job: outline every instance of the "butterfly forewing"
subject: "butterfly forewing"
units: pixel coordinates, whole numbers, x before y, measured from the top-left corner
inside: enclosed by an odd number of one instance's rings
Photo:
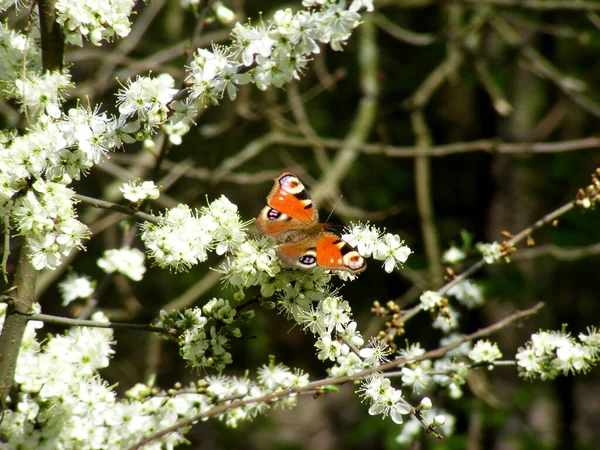
[[[285,214],[293,219],[313,224],[318,222],[318,213],[313,203],[304,186],[297,177],[290,173],[283,173],[275,180],[275,184],[271,192],[267,198],[268,205],[276,210]]]

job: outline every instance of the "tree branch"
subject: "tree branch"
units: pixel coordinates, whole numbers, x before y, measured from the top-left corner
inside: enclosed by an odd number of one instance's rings
[[[128,448],[128,450],[136,450],[154,440],[185,427],[189,427],[200,420],[216,416],[224,413],[228,410],[242,407],[249,404],[260,403],[270,403],[280,398],[329,386],[333,386],[364,379],[376,373],[384,372],[410,362],[414,362],[441,357],[466,342],[490,335],[509,325],[514,322],[536,314],[545,305],[541,302],[523,311],[518,310],[505,318],[489,326],[472,333],[453,343],[411,358],[398,358],[381,366],[367,369],[352,375],[343,376],[311,382],[304,386],[268,394],[252,399],[241,400],[217,406],[192,418],[180,422],[172,426],[151,434]]]

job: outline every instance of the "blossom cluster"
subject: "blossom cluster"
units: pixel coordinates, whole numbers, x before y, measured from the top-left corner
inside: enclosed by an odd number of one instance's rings
[[[217,104],[226,92],[231,100],[235,99],[237,94],[237,85],[253,82],[260,90],[266,90],[271,86],[280,88],[294,79],[299,79],[311,56],[320,52],[319,43],[330,44],[334,50],[342,50],[351,33],[360,23],[361,17],[358,11],[362,9],[373,10],[372,1],[354,0],[347,8],[346,1],[304,1],[304,6],[310,9],[293,13],[291,9],[277,11],[271,20],[261,20],[257,25],[237,23],[232,32],[233,43],[230,47],[214,46],[212,52],[202,49],[197,51],[189,69],[192,96],[203,106]]]
[[[257,382],[245,377],[210,376],[187,387],[171,390],[167,393],[152,386],[138,384],[126,392],[126,398],[118,399],[112,387],[99,376],[98,370],[107,366],[114,351],[111,329],[100,328],[74,328],[62,335],[45,336],[43,345],[36,338],[35,329],[42,327],[40,322],[30,321],[27,326],[16,369],[15,380],[17,392],[11,400],[16,406],[12,409],[5,409],[0,438],[10,448],[76,448],[81,450],[104,448],[127,448],[138,442],[153,430],[160,430],[208,411],[216,406],[242,400],[249,400],[246,406],[228,410],[216,417],[234,428],[239,422],[249,420],[267,408],[264,404],[252,402],[252,399],[285,389],[304,386],[308,383],[307,375],[279,364],[264,365],[258,372]],[[184,428],[154,440],[143,448],[149,449],[172,448],[186,441]],[[0,330],[4,320],[7,304],[0,304]],[[107,321],[100,312],[91,317],[96,321]],[[283,404],[294,405],[295,397],[288,397]]]
[[[389,416],[396,424],[402,424],[404,420],[402,416],[411,413],[412,408],[402,396],[402,391],[391,386],[391,380],[378,374],[364,381],[361,387],[362,394],[365,401],[370,403],[369,415],[377,415],[381,414],[385,417]]]
[[[247,224],[241,221],[236,205],[230,202],[225,196],[221,197],[200,210],[192,210],[189,206],[181,204],[167,211],[158,223],[145,222],[142,226],[142,233],[141,237],[145,244],[149,255],[158,266],[177,271],[185,270],[192,266],[207,259],[208,251],[213,250],[219,255],[236,250],[246,239],[246,228]]]
[[[155,325],[167,328],[179,334],[180,355],[192,367],[198,369],[212,368],[220,372],[232,361],[232,356],[228,351],[230,338],[238,338],[242,335],[240,329],[232,325],[238,317],[238,312],[227,300],[220,298],[213,298],[201,308],[195,307],[180,312],[176,310],[170,311],[161,311],[159,322]],[[247,312],[239,315],[240,319],[247,320],[253,316],[253,312]]]
[[[578,336],[579,341],[568,333],[564,331],[541,331],[532,335],[530,341],[516,352],[519,375],[527,379],[533,379],[552,380],[561,374],[565,375],[579,373],[584,373],[588,371],[597,363],[600,352],[600,334],[594,326],[587,329],[587,334],[581,333]]]
[[[82,46],[84,39],[99,47],[103,41],[112,41],[115,36],[122,38],[129,34],[131,27],[129,17],[135,4],[135,0],[88,0],[84,2],[76,0],[57,0],[55,6],[57,13],[56,21],[63,27],[66,42],[73,45]]]
[[[477,250],[481,253],[484,260],[486,264],[492,264],[499,261],[503,257],[502,246],[497,242],[490,243],[478,243],[476,246]]]
[[[412,252],[411,250],[398,235],[383,232],[373,225],[367,225],[358,224],[350,226],[341,237],[348,242],[351,246],[356,247],[361,256],[366,257],[372,257],[377,260],[384,261],[383,266],[384,270],[388,273],[393,272],[397,267],[401,267],[405,263]]]
[[[1,95],[10,98],[18,98],[22,95],[17,88],[17,80],[19,80],[26,74],[28,75],[41,73],[41,61],[40,54],[41,50],[37,41],[38,27],[32,27],[33,33],[28,36],[10,29],[7,21],[0,23],[0,88]]]
[[[147,199],[157,199],[160,194],[158,188],[153,181],[144,181],[140,183],[136,181],[131,181],[123,184],[120,188],[124,198],[135,204],[138,204]]]
[[[0,144],[0,213],[4,216],[9,215],[18,233],[26,238],[34,267],[38,270],[56,268],[74,247],[82,247],[82,241],[89,233],[87,227],[78,220],[75,207],[74,191],[67,187],[73,180],[77,180],[93,166],[106,158],[111,151],[136,140],[128,134],[140,127],[139,122],[122,115],[117,119],[102,112],[81,107],[71,108],[65,116],[60,114],[60,105],[64,99],[59,93],[61,86],[35,85],[36,94],[32,94],[33,85],[28,84],[26,94],[22,97],[28,110],[39,113],[37,121],[25,134],[4,136]],[[149,119],[148,111],[126,110],[126,114],[137,114],[137,120]],[[163,95],[153,108],[164,109],[168,98]],[[124,105],[128,101],[130,91],[125,87],[120,94]],[[157,126],[158,122],[147,120],[145,127]]]
[[[479,340],[474,346],[472,350],[468,353],[468,357],[476,363],[492,363],[496,360],[501,358],[502,354],[498,347],[497,343],[492,343],[487,340]]]

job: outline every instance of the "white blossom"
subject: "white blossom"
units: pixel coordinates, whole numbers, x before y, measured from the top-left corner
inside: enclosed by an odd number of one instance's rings
[[[98,266],[107,273],[118,272],[135,281],[140,281],[145,273],[146,269],[144,265],[144,253],[138,249],[125,247],[120,249],[114,249],[106,250],[101,258],[97,262]]]
[[[131,181],[123,184],[119,189],[123,194],[124,198],[134,203],[138,203],[144,200],[158,198],[160,194],[158,188],[153,181],[144,181],[140,183],[135,181]]]
[[[464,251],[455,246],[453,246],[444,252],[442,258],[442,262],[450,264],[455,264],[465,259],[467,255]]]
[[[442,305],[443,297],[438,293],[434,291],[425,291],[420,297],[420,303],[421,309],[426,310],[432,310],[437,308]]]
[[[71,272],[63,281],[58,284],[58,288],[61,293],[63,301],[61,305],[66,306],[76,299],[80,298],[85,299],[90,297],[94,293],[96,282],[85,276],[81,276]]]
[[[492,343],[487,340],[478,340],[475,344],[472,350],[468,354],[469,358],[473,360],[476,363],[492,363],[496,360],[501,358],[502,354],[499,349],[497,343]]]
[[[502,258],[502,249],[499,243],[494,242],[490,244],[486,243],[478,243],[476,246],[477,250],[481,252],[484,260],[488,264],[492,264],[498,261]]]

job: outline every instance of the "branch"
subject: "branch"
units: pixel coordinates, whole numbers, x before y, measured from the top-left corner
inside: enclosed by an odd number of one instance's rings
[[[131,216],[140,220],[155,223],[160,223],[160,217],[145,213],[132,208],[107,201],[93,198],[78,194],[75,194],[74,198],[86,204],[99,208],[107,209],[119,212],[123,214]]]
[[[440,157],[471,152],[482,151],[494,154],[543,154],[594,149],[600,148],[600,138],[591,136],[587,138],[556,142],[510,143],[503,143],[497,139],[490,139],[467,142],[460,142],[451,144],[432,146],[422,152],[413,146],[393,146],[381,144],[373,144],[365,143],[360,146],[360,152],[367,154],[373,154],[399,158],[413,158],[422,154],[431,157]],[[271,137],[271,144],[289,145],[299,147],[311,147],[313,143],[302,137],[290,136],[279,134]],[[343,148],[345,144],[343,140],[320,138],[320,144],[326,148],[338,150]]]
[[[502,8],[513,8],[538,11],[563,11],[568,12],[591,11],[600,11],[600,2],[565,0],[561,1],[557,0],[456,0],[379,0],[376,5],[380,10],[382,7],[392,5],[404,8],[419,8],[434,5],[460,4],[464,5],[477,7],[483,5],[487,5]]]
[[[535,314],[545,305],[541,302],[523,311],[517,311],[503,319],[487,327],[465,336],[458,341],[448,345],[412,358],[400,358],[380,366],[367,369],[352,375],[343,376],[315,381],[301,387],[289,389],[264,395],[256,398],[236,401],[226,404],[217,406],[192,418],[182,421],[177,424],[154,433],[132,445],[128,450],[136,450],[156,439],[182,428],[191,426],[200,420],[220,415],[231,409],[239,408],[250,404],[261,403],[270,403],[280,398],[308,391],[312,391],[329,386],[333,386],[364,379],[374,374],[395,368],[406,363],[441,357],[450,351],[469,341],[490,335],[516,321]]]
[[[33,304],[37,273],[30,260],[28,247],[24,246],[20,252],[19,260],[16,272],[15,287],[11,292],[3,327],[0,336],[0,406],[4,411],[4,403],[13,386],[17,360],[28,319],[22,315],[31,313]]]
[[[360,82],[362,94],[355,117],[343,142],[343,146],[331,162],[329,170],[324,173],[319,183],[312,192],[312,197],[316,204],[323,204],[322,200],[336,198],[340,183],[346,175],[360,153],[360,148],[368,138],[372,131],[376,121],[376,114],[380,89],[378,77],[379,63],[379,51],[376,40],[376,28],[370,16],[365,16],[363,24],[359,29],[359,52]]]
[[[443,280],[443,270],[441,262],[441,255],[439,245],[439,238],[435,223],[434,217],[433,196],[431,190],[432,185],[430,165],[430,158],[424,155],[420,155],[414,160],[415,168],[415,190],[421,228],[429,269],[430,279],[434,285],[439,285]],[[429,128],[425,120],[423,110],[419,109],[412,112],[410,117],[412,129],[416,139],[416,147],[420,150],[424,151],[430,147],[432,139]]]
[[[80,326],[96,328],[104,328],[128,330],[145,331],[170,335],[174,334],[168,329],[161,327],[157,327],[150,325],[127,323],[103,322],[89,320],[77,319],[41,314],[21,313],[19,312],[20,315],[26,316],[27,320],[36,320],[48,323],[65,326]]]
[[[42,48],[42,64],[45,71],[61,70],[63,65],[64,49],[64,34],[61,27],[56,21],[56,11],[55,6],[56,0],[38,0],[38,11],[40,18],[41,48]]]
[[[530,235],[534,231],[551,222],[572,209],[576,205],[575,201],[571,201],[548,214],[544,216],[533,224],[515,235],[505,243],[507,246],[512,247],[519,242]],[[486,265],[486,264],[483,258],[482,259],[454,278],[452,280],[437,291],[439,294],[443,295],[448,292],[451,288],[470,276]]]

